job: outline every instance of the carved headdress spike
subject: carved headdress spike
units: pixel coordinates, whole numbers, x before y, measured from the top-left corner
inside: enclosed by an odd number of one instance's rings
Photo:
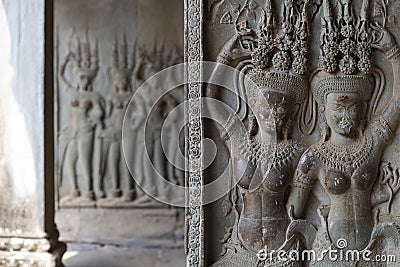
[[[129,77],[132,75],[133,65],[128,63],[134,59],[130,59],[130,55],[132,55],[128,50],[128,44],[127,39],[125,35],[123,35],[122,39],[122,43],[119,45],[118,37],[115,38],[113,49],[112,58],[113,65],[112,66],[111,73],[114,78],[119,77]]]
[[[83,75],[88,77],[91,79],[95,77],[97,73],[98,69],[98,46],[97,41],[91,52],[91,47],[89,37],[87,31],[85,34],[85,40],[83,44],[78,36],[76,38],[76,44],[77,44],[75,52],[71,51],[72,55],[74,59],[73,72],[76,77]]]
[[[113,47],[113,56],[112,54],[113,62],[112,60],[113,64],[113,67],[119,68],[119,58],[118,39],[116,35],[115,37]]]
[[[76,51],[75,58],[79,66],[80,66],[80,63],[82,58],[81,43],[80,39],[81,38],[77,37],[77,47]]]
[[[137,44],[137,40],[135,40],[135,43],[134,41],[132,52],[130,53],[129,66],[127,66],[133,70],[136,66],[136,61],[135,63],[136,58],[140,55],[138,55],[137,50],[138,45]]]
[[[126,36],[127,35],[123,34],[121,47],[120,50],[120,57],[119,59],[120,63],[120,67],[123,68],[127,68],[128,66],[128,46]]]
[[[279,24],[267,24],[268,20],[265,20],[266,15],[271,12],[272,6],[268,0],[270,10],[264,10],[262,21],[265,24],[257,30],[258,45],[252,54],[252,61],[255,68],[249,73],[245,82],[247,98],[252,103],[257,97],[258,90],[267,90],[276,91],[290,96],[295,103],[301,104],[308,94],[309,88],[309,83],[305,75],[307,68],[307,59],[309,32],[309,24],[307,14],[308,1],[304,1],[302,5],[293,0],[285,0],[283,8],[283,22]],[[270,22],[274,19],[269,19]]]
[[[272,28],[274,23],[273,11],[273,7],[271,1],[272,0],[266,0],[265,5],[265,9],[264,7],[263,12],[264,18],[263,23],[266,27],[267,28]]]

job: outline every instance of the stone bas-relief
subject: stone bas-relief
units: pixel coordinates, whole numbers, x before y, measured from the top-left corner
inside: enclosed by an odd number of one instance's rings
[[[182,0],[161,1],[157,0],[56,0],[54,4],[54,28],[55,32],[54,69],[56,78],[60,78],[60,69],[70,51],[77,55],[78,39],[82,47],[89,42],[91,56],[97,46],[97,72],[90,81],[89,100],[78,98],[79,103],[94,102],[94,95],[98,96],[99,109],[94,103],[80,110],[83,118],[92,125],[91,156],[86,157],[78,152],[73,176],[66,177],[63,153],[68,143],[66,139],[62,139],[61,130],[67,125],[73,125],[72,115],[76,110],[71,105],[71,98],[61,80],[56,79],[54,88],[55,100],[54,116],[55,120],[55,138],[56,164],[55,177],[57,193],[55,219],[60,231],[60,239],[67,243],[68,251],[63,263],[67,266],[182,266],[184,261],[183,240],[183,210],[158,202],[144,192],[139,184],[154,188],[153,197],[162,198],[154,192],[164,195],[166,200],[174,198],[164,192],[151,172],[149,161],[163,170],[166,180],[173,181],[178,180],[180,169],[173,168],[173,177],[169,171],[170,165],[166,155],[170,152],[168,147],[163,148],[162,154],[154,153],[156,135],[155,130],[158,125],[146,123],[157,109],[163,112],[159,118],[164,120],[183,99],[183,87],[176,88],[156,103],[157,94],[165,93],[178,78],[172,77],[166,82],[154,87],[143,82],[162,69],[183,62],[182,33],[178,29],[183,27]],[[77,89],[78,77],[73,72],[73,60],[68,60],[63,77]],[[90,180],[84,179],[79,156],[88,163],[90,170]],[[73,187],[75,178],[80,196],[72,195]],[[145,139],[148,145],[146,153],[144,145]]]
[[[393,143],[400,122],[398,98],[400,51],[396,37],[396,10],[390,10],[398,3],[362,0],[272,1],[229,2],[225,1],[210,1],[206,33],[214,43],[206,43],[210,55],[217,55],[213,49],[221,49],[216,57],[218,64],[213,71],[211,80],[224,79],[224,64],[234,67],[246,74],[242,89],[234,88],[246,104],[234,114],[224,117],[219,109],[211,104],[206,107],[218,122],[226,121],[219,130],[220,136],[217,141],[226,143],[232,167],[231,180],[236,185],[228,197],[231,218],[226,218],[224,233],[221,257],[216,257],[218,250],[204,256],[215,259],[208,262],[209,266],[378,266],[366,260],[331,260],[323,251],[335,250],[363,252],[371,250],[371,258],[381,255],[399,259],[399,226],[396,196],[400,186],[398,157],[384,153]],[[282,259],[272,252],[276,250],[301,252],[311,248],[318,257],[314,259]],[[232,106],[236,105],[219,87],[209,84],[206,90],[206,96],[220,99]],[[379,266],[396,266],[396,262],[381,262]],[[261,250],[270,257],[261,259],[256,254]]]
[[[104,112],[101,104],[102,98],[98,93],[93,91],[92,83],[98,72],[98,49],[97,44],[92,52],[88,37],[83,44],[77,38],[77,46],[75,52],[69,50],[64,62],[60,65],[60,80],[63,81],[70,97],[70,122],[60,131],[60,139],[66,139],[66,144],[65,151],[62,151],[61,165],[62,173],[62,177],[71,181],[71,193],[60,201],[62,206],[75,201],[80,205],[90,207],[95,205],[95,196],[93,187],[92,170],[92,159],[95,133],[98,128],[102,127],[101,120]],[[70,81],[66,80],[65,73],[68,63],[72,64],[72,72],[75,79],[76,86]],[[82,196],[78,183],[78,172],[83,182],[86,186],[83,190]]]
[[[321,224],[313,244],[315,250],[320,251],[326,248],[338,246],[339,240],[345,238],[348,244],[343,250],[357,250],[370,249],[374,255],[389,254],[399,256],[398,245],[400,234],[392,218],[381,220],[373,217],[381,210],[373,209],[376,204],[389,201],[390,195],[386,191],[387,187],[380,188],[382,180],[377,179],[383,151],[392,140],[400,121],[399,94],[397,86],[399,82],[400,51],[398,45],[390,32],[379,24],[368,24],[368,1],[364,1],[359,17],[355,17],[350,1],[339,1],[343,11],[335,14],[329,1],[324,1],[323,6],[324,17],[321,32],[322,48],[320,59],[320,69],[313,77],[312,88],[314,97],[318,103],[321,119],[322,139],[305,152],[298,166],[288,204],[293,207],[295,216],[300,218],[309,191],[317,180],[329,197],[330,205],[320,210]],[[373,48],[382,52],[392,65],[394,89],[381,86],[382,90],[393,90],[393,95],[385,105],[381,112],[375,112],[369,116],[369,112],[375,108],[374,98],[378,89],[375,85],[384,82],[377,77],[373,81],[371,54]],[[392,176],[389,185],[391,194],[397,194],[398,175]],[[322,261],[313,263],[312,266],[324,266],[330,262],[327,256]],[[357,264],[368,265],[367,261],[360,260]],[[385,180],[388,170],[383,165]],[[345,264],[350,266],[355,264],[351,261]]]
[[[148,207],[161,206],[137,186],[128,168],[122,146],[122,128],[127,113],[125,123],[130,124],[130,129],[125,136],[133,151],[125,151],[133,154],[126,159],[135,161],[130,163],[134,175],[141,185],[151,189],[148,193],[155,197],[167,194],[154,177],[154,168],[159,171],[164,178],[177,184],[183,185],[183,173],[168,162],[164,153],[173,153],[173,147],[164,152],[161,142],[161,128],[166,117],[181,101],[179,96],[168,94],[158,101],[158,91],[164,92],[167,84],[146,85],[146,93],[141,92],[131,101],[133,93],[143,81],[165,68],[179,63],[181,56],[176,48],[166,51],[163,45],[156,43],[150,51],[136,42],[130,45],[125,35],[115,38],[112,54],[112,65],[104,71],[111,85],[107,99],[102,96],[93,85],[94,79],[102,73],[99,60],[99,41],[91,41],[88,31],[82,40],[76,33],[70,37],[67,54],[59,69],[59,75],[62,86],[69,94],[69,120],[59,133],[60,153],[60,186],[69,182],[70,193],[60,197],[60,207]],[[152,139],[146,141],[142,133],[142,127],[151,127],[146,129]],[[132,114],[127,114],[128,104],[133,105]],[[73,80],[67,78],[67,67],[71,69],[70,73]],[[150,162],[145,160],[144,154],[149,152]],[[151,147],[136,144],[147,141]],[[147,114],[150,114],[151,123],[146,124]],[[169,125],[173,129],[178,127],[176,119],[176,125]],[[173,137],[179,136],[177,132]]]
[[[247,67],[249,79],[245,83],[245,93],[243,97],[249,105],[249,110],[247,131],[239,131],[233,130],[229,138],[233,165],[233,180],[238,180],[238,199],[243,203],[231,236],[225,245],[227,249],[226,254],[216,263],[211,266],[258,266],[257,252],[266,247],[276,250],[285,242],[285,232],[291,221],[290,217],[286,211],[284,199],[298,161],[305,148],[304,144],[291,139],[291,131],[298,112],[308,93],[308,81],[305,73],[307,62],[306,58],[308,49],[308,18],[304,7],[294,18],[289,6],[285,6],[286,12],[279,31],[273,24],[272,7],[267,8],[257,33],[253,35],[250,28],[242,28],[229,40],[218,56],[219,65],[215,68],[213,76],[222,75],[223,64],[230,64],[237,60],[237,55],[242,57],[250,55],[252,60]],[[264,264],[298,265],[295,261],[274,258]],[[254,36],[255,42],[247,44],[251,47],[256,47],[253,51],[240,47],[240,40]],[[209,86],[207,95],[211,97],[217,97],[218,87]],[[212,116],[216,116],[221,113],[211,106]],[[232,128],[237,128],[235,122],[229,124],[228,135]],[[291,61],[290,57],[296,57],[296,61]],[[296,244],[290,249],[297,249]]]

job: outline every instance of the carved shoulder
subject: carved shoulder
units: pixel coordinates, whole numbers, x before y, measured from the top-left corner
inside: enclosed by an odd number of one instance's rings
[[[253,178],[256,168],[254,164],[244,157],[240,155],[234,157],[233,167],[234,171],[234,178],[238,181],[240,186],[246,189],[248,189]]]
[[[316,164],[314,156],[314,148],[312,147],[308,149],[307,149],[301,157],[296,170],[292,184],[295,187],[297,187],[305,189],[311,189],[317,181],[317,177],[315,169],[316,169]]]
[[[377,141],[386,145],[390,143],[391,143],[394,137],[394,132],[391,127],[389,123],[387,121],[384,116],[380,115],[380,116],[375,117],[368,126],[366,130],[367,134],[371,134],[372,137]]]

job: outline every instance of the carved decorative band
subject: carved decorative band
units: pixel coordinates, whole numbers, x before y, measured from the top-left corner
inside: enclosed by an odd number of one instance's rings
[[[291,95],[296,103],[302,103],[307,96],[308,92],[309,84],[305,76],[294,74],[296,73],[284,72],[269,72],[265,74],[260,71],[255,71],[249,74],[248,87],[249,97],[254,99],[257,98],[257,92],[261,87],[266,87],[271,90]]]
[[[50,248],[50,242],[46,239],[45,238],[39,239],[31,239],[20,237],[0,237],[0,251],[16,251],[37,252],[48,252]]]
[[[44,267],[42,266],[51,267],[56,266],[56,260],[53,254],[40,252],[36,253],[22,252],[6,252],[0,251],[0,266],[5,267],[22,267],[26,266],[35,267]]]
[[[356,92],[363,96],[366,100],[370,98],[374,87],[373,83],[369,77],[365,75],[355,75],[341,76],[333,75],[320,78],[316,78],[312,85],[313,94],[316,99],[320,104],[325,102],[327,94],[336,92],[338,93],[347,92]]]
[[[189,121],[188,136],[196,136],[196,138],[190,138],[188,142],[188,160],[187,185],[189,191],[196,190],[199,194],[187,194],[188,206],[186,210],[186,216],[187,234],[186,238],[187,254],[187,266],[196,267],[204,266],[203,260],[204,256],[203,243],[203,190],[202,159],[202,154],[201,139],[203,138],[201,114],[201,67],[201,62],[203,58],[202,45],[202,30],[203,4],[201,0],[185,0],[185,33],[186,31],[185,42],[186,80],[187,81],[186,90],[188,104],[187,113],[187,121]]]

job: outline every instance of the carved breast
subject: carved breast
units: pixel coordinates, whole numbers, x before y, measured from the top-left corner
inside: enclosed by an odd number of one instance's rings
[[[328,170],[326,176],[325,180],[325,184],[328,190],[333,194],[337,195],[345,193],[351,186],[351,178],[347,175],[342,172],[335,170]]]
[[[269,191],[276,192],[280,192],[285,191],[290,181],[291,177],[291,168],[287,167],[288,168],[276,169],[278,168],[273,168],[269,170],[265,173],[263,184],[263,187]]]
[[[72,98],[71,105],[71,106],[76,107],[80,106],[79,105],[79,103],[78,99],[74,98],[73,100]]]
[[[87,109],[91,108],[92,106],[92,102],[89,100],[83,100],[85,101],[81,101],[81,103],[80,107]]]
[[[124,103],[122,101],[118,101],[118,100],[114,102],[115,107],[118,109],[123,109],[124,107]]]
[[[364,191],[369,189],[373,185],[375,178],[374,164],[369,161],[362,165],[356,170],[354,172],[351,177],[346,173],[338,170],[330,169],[327,171],[325,179],[325,184],[329,192],[336,195],[339,195],[344,193],[352,187],[352,181],[353,183],[353,188],[360,191]]]
[[[239,179],[239,185],[244,188],[248,189],[250,185],[252,179],[256,168],[253,164],[243,157],[239,156],[238,156],[234,158],[234,164],[233,162],[234,169],[234,173],[235,179]]]
[[[353,175],[354,183],[356,189],[362,191],[368,190],[374,183],[376,179],[376,173],[374,164],[370,161],[368,161],[355,171]]]

